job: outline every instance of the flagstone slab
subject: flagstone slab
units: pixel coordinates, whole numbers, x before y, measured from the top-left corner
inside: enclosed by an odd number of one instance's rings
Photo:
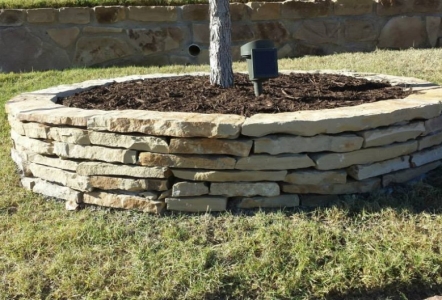
[[[276,196],[280,195],[280,189],[278,184],[274,182],[260,182],[254,183],[238,182],[233,183],[211,183],[210,188],[210,195],[221,195],[229,197],[242,196],[265,196],[269,197]]]
[[[98,132],[90,131],[89,134],[89,138],[92,144],[106,146],[110,147],[131,149],[135,150],[155,152],[164,153],[168,153],[168,144],[166,138],[149,136],[133,135],[126,135],[111,133]]]
[[[182,139],[172,138],[169,145],[169,153],[186,154],[210,154],[231,155],[235,156],[244,157],[248,156],[251,150],[253,144],[253,140],[236,139],[238,140],[215,139],[193,138],[195,139],[180,138]]]
[[[441,144],[442,144],[442,131],[439,131],[439,132],[429,135],[423,137],[418,139],[418,150],[422,150],[427,148]]]
[[[235,169],[242,170],[278,170],[297,169],[310,167],[316,165],[311,158],[305,154],[284,154],[275,156],[269,155],[253,155],[249,157],[244,157],[237,160],[235,167]]]
[[[64,170],[71,171],[75,172],[79,164],[79,162],[57,158],[45,156],[37,154],[34,154],[29,156],[29,162],[32,162],[41,165],[43,165]]]
[[[238,208],[248,209],[255,208],[284,208],[297,207],[300,203],[300,199],[298,195],[294,194],[287,194],[283,195],[280,195],[272,197],[239,197]]]
[[[410,168],[410,156],[404,156],[371,164],[358,165],[354,165],[347,169],[348,174],[353,178],[357,180],[362,180],[380,175],[385,174],[404,169]]]
[[[163,179],[168,178],[173,174],[168,168],[158,167],[148,167],[125,165],[120,165],[107,163],[97,162],[81,162],[77,168],[77,174],[86,176],[99,175],[120,176],[124,176],[140,178],[154,178]]]
[[[410,161],[412,167],[418,167],[431,162],[442,159],[442,145],[438,145],[438,146],[431,147],[413,154]]]
[[[229,182],[242,181],[246,182],[269,181],[283,181],[288,171],[238,171],[234,170],[230,171],[226,171],[220,170],[221,171],[198,170],[174,169],[172,171],[174,176],[180,179],[195,181],[222,182]]]
[[[137,210],[150,213],[159,214],[163,212],[165,207],[165,202],[161,201],[150,200],[143,197],[135,196],[131,195],[117,194],[102,192],[90,192],[84,194],[83,199],[83,203],[115,208],[126,209],[130,209]]]
[[[160,179],[144,179],[128,178],[124,178],[105,176],[90,176],[89,181],[91,186],[103,190],[113,190],[136,191],[150,191],[148,190],[157,191],[164,191],[169,189],[170,184],[170,180]]]
[[[178,182],[173,185],[172,190],[171,196],[174,197],[199,196],[209,194],[209,188],[207,184],[200,182]]]
[[[13,130],[11,130],[11,137],[14,142],[15,145],[29,150],[32,152],[42,154],[46,154],[50,155],[54,153],[54,147],[52,143],[47,142],[36,139],[29,138],[25,136],[20,135]]]
[[[145,152],[139,153],[139,164],[145,166],[158,166],[162,167],[185,168],[208,169],[234,169],[236,161],[233,157],[213,155],[211,156],[193,155],[187,155],[165,154]]]
[[[17,151],[16,149],[12,148],[11,149],[11,158],[13,162],[14,162],[20,173],[21,174],[23,174],[23,176],[32,176],[32,173],[29,167],[29,161],[22,151]]]
[[[293,184],[308,184],[312,185],[327,184],[341,184],[346,183],[347,179],[347,171],[343,170],[321,171],[313,169],[308,169],[304,170],[290,171],[285,178],[284,181],[285,182]]]
[[[83,193],[72,189],[66,186],[62,186],[42,180],[36,179],[32,188],[33,192],[45,195],[45,196],[52,197],[59,199],[62,199],[68,201],[73,201],[76,203],[82,203]]]
[[[186,212],[206,212],[225,211],[227,207],[227,198],[218,196],[201,196],[199,197],[176,197],[166,198],[167,210],[181,211]]]
[[[384,175],[382,178],[382,185],[385,187],[393,183],[403,183],[409,181],[437,168],[441,165],[441,161],[436,161],[414,168],[407,169]]]
[[[341,184],[330,184],[328,185],[324,184],[320,185],[295,185],[291,184],[283,183],[281,187],[283,192],[287,193],[304,194],[345,194],[366,193],[374,191],[381,187],[381,178],[371,178],[363,181],[353,181],[349,180],[348,182]]]
[[[369,130],[356,133],[365,139],[362,147],[366,148],[391,144],[395,142],[404,142],[411,139],[414,139],[425,131],[425,127],[423,122],[413,122],[413,123],[401,126],[391,126],[386,128]]]
[[[89,137],[88,131],[83,129],[68,127],[50,127],[49,134],[48,136],[52,139],[56,141],[65,143],[83,145],[88,145],[91,143]]]

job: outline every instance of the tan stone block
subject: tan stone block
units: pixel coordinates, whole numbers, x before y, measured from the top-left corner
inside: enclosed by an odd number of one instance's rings
[[[24,177],[20,179],[21,186],[25,189],[31,191],[34,187],[37,181],[41,180],[37,178]]]
[[[58,199],[62,199],[67,201],[71,201],[77,203],[81,203],[82,201],[83,193],[72,189],[68,187],[55,184],[42,180],[36,180],[32,190],[36,193],[42,194],[46,196],[51,197]]]
[[[29,161],[34,163],[36,164],[43,165],[51,167],[75,172],[79,164],[79,162],[57,158],[44,156],[38,154],[34,154],[29,157]]]
[[[54,142],[54,153],[63,158],[71,158],[82,159],[97,160],[109,162],[117,162],[129,164],[136,164],[136,151],[119,149],[112,149],[103,147],[93,146],[85,146],[65,143],[59,142]]]
[[[269,155],[255,155],[238,159],[235,166],[235,169],[244,170],[278,170],[297,169],[310,167],[316,165],[307,155],[303,154],[284,154],[282,155],[273,156]]]
[[[192,170],[174,169],[172,172],[175,177],[186,180],[197,181],[220,182],[233,182],[242,181],[246,182],[267,181],[283,181],[288,171],[235,171],[237,170],[229,171],[219,171],[197,170]]]
[[[10,128],[16,132],[18,134],[23,136],[26,135],[23,126],[24,123],[21,122],[15,118],[10,114],[8,116],[8,122],[10,126]]]
[[[244,196],[248,197],[251,196],[264,196],[269,197],[276,196],[280,195],[280,189],[278,184],[274,182],[258,182],[254,183],[242,182],[227,183],[224,182],[220,183],[211,183],[210,188],[210,195],[221,195],[229,197]]]
[[[414,122],[409,124],[400,126],[391,126],[386,128],[369,130],[357,133],[359,135],[364,138],[363,148],[365,148],[386,145],[391,144],[397,142],[403,142],[412,139],[414,139],[425,131],[425,127],[423,122]]]
[[[404,156],[384,161],[377,163],[361,165],[354,165],[347,169],[348,174],[352,177],[357,180],[362,180],[380,175],[385,174],[404,169],[410,168],[410,156]]]
[[[128,19],[136,21],[149,22],[172,22],[177,21],[177,7],[171,6],[129,6],[128,9],[129,14],[128,15]]]
[[[371,192],[380,188],[381,186],[381,180],[378,178],[372,178],[362,181],[349,181],[343,184],[315,185],[300,185],[282,184],[282,191],[286,193],[307,194],[347,194],[364,193]]]
[[[397,183],[401,183],[409,181],[422,175],[430,171],[435,169],[441,165],[441,161],[434,161],[436,162],[429,163],[416,168],[412,168],[400,171],[385,175],[382,178],[382,183],[384,187],[390,185],[388,184]]]
[[[92,187],[97,188],[103,190],[114,190],[137,191],[144,191],[148,190],[159,191],[164,191],[168,189],[170,183],[168,180],[156,179],[144,179],[122,178],[118,177],[98,176],[90,176],[89,180]]]
[[[248,140],[240,139],[236,140],[214,139],[210,139],[198,138],[192,139],[180,138],[182,139],[171,138],[169,146],[169,153],[186,154],[211,154],[230,155],[243,157],[247,157],[250,153],[253,144],[253,140]]]
[[[429,119],[440,115],[441,106],[436,95],[431,94],[431,89],[418,94],[411,95],[404,99],[382,101],[350,107],[342,107],[338,109],[334,109],[311,111],[303,111],[273,114],[258,114],[246,119],[242,126],[242,135],[258,137],[274,133],[286,133],[295,135],[310,136],[325,133],[331,134],[352,131],[359,131],[384,126],[415,119]]]
[[[18,146],[28,149],[33,152],[35,153],[44,154],[49,154],[47,155],[53,154],[54,146],[50,143],[35,139],[29,138],[25,136],[22,136],[18,134],[13,130],[11,130],[11,137],[13,140],[15,145]]]
[[[437,131],[441,131],[442,129],[442,115],[434,118],[429,119],[424,122],[425,128],[425,130],[422,135],[427,135]]]
[[[59,9],[59,22],[62,23],[84,24],[86,24],[90,22],[90,20],[91,8],[73,7],[64,7]]]
[[[138,135],[126,135],[111,133],[97,132],[91,131],[89,133],[89,137],[92,144],[101,145],[111,147],[118,147],[137,150],[164,153],[168,153],[168,144],[166,139],[161,137],[148,136]]]
[[[412,8],[411,5],[412,0],[397,0],[393,1],[389,0],[377,0],[377,14],[381,16],[386,16],[403,14],[405,13],[412,12]]]
[[[182,8],[182,20],[185,21],[208,21],[209,19],[209,5],[207,4],[190,4],[188,5],[184,5]]]
[[[13,148],[11,148],[11,152],[10,153],[12,161],[17,165],[18,170],[22,176],[26,176],[28,177],[32,176],[32,173],[29,167],[29,163],[30,163],[27,159],[27,155],[22,152],[24,151],[19,151]]]
[[[177,197],[196,196],[205,195],[209,194],[209,190],[208,186],[204,183],[200,182],[178,182],[173,185],[172,190],[171,196],[173,197]]]
[[[30,166],[31,171],[34,176],[45,180],[51,182],[57,183],[70,188],[81,191],[89,191],[93,189],[89,182],[89,178],[85,176],[81,176],[75,173],[59,169],[31,163]]]
[[[123,29],[121,28],[109,27],[102,27],[88,26],[83,28],[83,33],[93,34],[108,33],[112,34],[115,33],[119,33],[123,32]]]
[[[252,10],[251,15],[251,20],[255,21],[258,20],[279,20],[281,15],[281,3],[263,2],[248,2],[247,4],[251,9]]]
[[[50,138],[56,141],[65,143],[83,145],[88,145],[91,143],[89,138],[88,131],[83,129],[67,127],[51,127],[49,131],[49,138]]]
[[[335,154],[336,153],[314,154],[309,156],[315,161],[317,170],[328,170],[339,169],[351,166],[352,165],[366,164],[390,159],[402,156],[416,151],[418,144],[416,140],[403,143],[398,143],[386,146],[372,148],[368,148],[351,152]]]
[[[110,113],[103,115],[99,115],[89,118],[88,123],[88,129],[99,131],[122,132],[138,132],[150,135],[159,136],[188,137],[232,138],[237,138],[240,132],[241,126],[245,119],[243,116],[223,114],[203,114],[174,112],[138,111],[120,111]]]
[[[30,23],[51,23],[55,21],[55,9],[51,8],[40,8],[38,9],[28,9],[27,12],[27,21]]]
[[[430,16],[426,16],[426,31],[428,36],[428,40],[430,44],[431,47],[436,47],[437,45],[440,25],[441,23],[441,19],[440,17]]]
[[[86,194],[85,192],[83,202],[87,204],[90,204],[115,208],[139,210],[140,211],[158,214],[162,213],[165,207],[165,203],[162,201],[157,201],[151,200],[141,197],[129,195],[114,194],[110,193],[102,192],[91,192]]]
[[[206,24],[192,24],[193,40],[194,43],[205,44],[209,44],[210,40],[210,32],[209,25],[208,23]]]
[[[25,10],[13,9],[1,9],[0,12],[0,27],[3,26],[20,26],[24,23],[25,19]]]
[[[317,44],[330,43],[335,43],[339,39],[342,25],[338,20],[328,20],[314,19],[312,20],[306,20],[302,22],[300,27],[293,33],[293,38],[297,39],[311,43]]]
[[[304,207],[321,207],[328,206],[339,201],[339,197],[336,195],[323,195],[307,194],[303,194],[299,196],[300,198],[301,206]]]
[[[128,56],[132,54],[133,50],[126,41],[121,40],[120,38],[106,37],[95,37],[88,36],[84,37],[80,37],[76,43],[76,47],[74,59],[74,64],[80,66],[89,66],[99,64],[108,61]],[[106,48],[106,51],[101,50]]]
[[[251,10],[246,4],[242,3],[230,3],[230,17],[232,22],[241,21],[250,19],[251,11]]]
[[[185,37],[185,29],[177,26],[175,27],[168,27],[149,29],[131,29],[127,30],[127,34],[130,42],[134,48],[138,50],[138,51],[147,55],[154,53],[167,51],[179,48],[181,44]]]
[[[21,135],[26,136],[29,138],[44,139],[48,139],[48,135],[49,129],[50,127],[43,124],[37,123],[25,123],[21,122],[9,115],[8,118],[9,123],[12,130]]]
[[[425,136],[419,139],[418,140],[418,149],[419,151],[430,147],[442,144],[442,131],[430,135],[426,136]]]
[[[427,42],[427,35],[425,25],[420,16],[411,17],[403,16],[395,17],[389,20],[386,25],[382,29],[379,38],[378,47],[381,48],[396,49],[417,48],[424,47]]]
[[[410,164],[411,162],[412,167],[418,167],[431,162],[442,159],[442,145],[438,145],[415,153],[411,156]]]
[[[277,154],[286,153],[321,152],[323,151],[340,152],[347,152],[357,150],[361,148],[364,138],[351,134],[338,135],[340,136],[317,135],[312,137],[272,135],[260,138],[254,140],[254,153],[268,153],[273,155]]]
[[[333,0],[334,12],[335,15],[356,15],[371,14],[373,11],[373,4],[376,3],[372,0],[360,0],[356,1],[352,0]]]
[[[48,35],[59,45],[66,48],[67,47],[73,44],[76,40],[80,32],[79,28],[77,27],[72,27],[70,28],[63,28],[51,29],[47,30]]]
[[[163,154],[145,152],[139,153],[139,164],[146,166],[159,166],[163,167],[184,168],[209,169],[234,169],[236,161],[234,158],[225,156],[211,156],[185,155]]]
[[[328,1],[315,2],[311,1],[306,2],[302,1],[285,1],[282,5],[282,17],[286,19],[294,19],[309,18],[322,17],[331,14],[332,10],[332,2]]]
[[[305,184],[310,185],[331,184],[342,183],[346,183],[347,179],[347,173],[343,170],[324,171],[320,171],[312,169],[305,169],[307,170],[290,171],[287,175],[284,181],[288,183],[300,185]]]
[[[255,208],[282,208],[295,207],[299,206],[300,201],[298,195],[294,194],[289,194],[285,195],[281,195],[272,197],[245,197],[239,199],[238,208],[246,209]]]
[[[344,24],[345,29],[344,33],[346,41],[360,42],[365,41],[375,41],[378,36],[378,32],[375,25],[372,21],[366,20],[346,20]]]
[[[156,167],[146,167],[136,166],[116,165],[107,163],[95,162],[82,162],[77,168],[77,174],[86,176],[97,175],[122,176],[141,178],[160,178],[158,179],[168,178],[173,174],[168,168]]]
[[[223,197],[211,196],[200,196],[201,197],[166,198],[167,210],[181,211],[186,212],[204,212],[225,211],[227,206],[227,198]]]
[[[105,24],[121,22],[125,20],[126,16],[125,8],[120,6],[99,6],[93,8],[94,10],[96,19],[98,23],[107,23]]]

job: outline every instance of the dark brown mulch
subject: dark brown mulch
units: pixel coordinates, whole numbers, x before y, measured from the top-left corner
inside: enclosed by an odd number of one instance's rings
[[[144,110],[207,113],[236,114],[250,116],[259,113],[274,113],[324,109],[351,106],[382,100],[407,97],[412,91],[397,87],[393,87],[387,82],[375,82],[348,76],[329,74],[297,74],[293,73],[289,75],[281,75],[277,78],[264,82],[262,95],[255,97],[252,82],[248,79],[248,75],[240,74],[235,74],[235,87],[226,89],[210,85],[208,76],[183,76],[171,78],[160,78],[118,83],[98,87],[64,98],[60,98],[57,103],[70,107],[74,107],[86,109],[119,110],[131,109]]]

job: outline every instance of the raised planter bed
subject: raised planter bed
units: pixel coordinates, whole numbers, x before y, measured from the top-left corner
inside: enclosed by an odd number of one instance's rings
[[[159,213],[166,209],[193,212],[226,210],[229,201],[234,201],[241,208],[268,207],[291,207],[301,205],[310,205],[317,195],[333,195],[371,192],[394,183],[405,182],[438,167],[442,158],[442,87],[417,79],[374,74],[345,72],[344,74],[376,80],[385,80],[420,91],[403,99],[396,99],[336,109],[273,114],[260,114],[247,118],[236,115],[155,112],[151,111],[104,111],[69,108],[54,103],[58,97],[112,82],[171,75],[132,76],[107,80],[93,80],[77,84],[60,86],[19,95],[10,100],[6,105],[13,143],[11,155],[21,172],[23,186],[37,193],[66,200],[67,208],[74,208],[81,203]]]

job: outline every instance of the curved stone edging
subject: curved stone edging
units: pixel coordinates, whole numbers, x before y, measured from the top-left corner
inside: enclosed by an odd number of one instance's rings
[[[309,205],[309,194],[329,195],[368,192],[390,184],[409,180],[439,166],[442,158],[442,87],[417,79],[365,73],[339,72],[343,74],[378,80],[386,80],[420,91],[403,99],[390,100],[336,109],[274,114],[260,114],[247,118],[236,115],[206,114],[128,110],[124,111],[83,110],[54,104],[55,98],[114,81],[112,80],[94,80],[72,85],[65,85],[19,95],[10,100],[6,105],[14,147],[11,151],[11,156],[23,174],[22,182],[25,187],[39,193],[67,200],[68,208],[84,203],[139,210],[159,213],[164,209],[187,211],[225,210],[229,200],[238,202],[240,207],[298,206],[301,200],[303,205]],[[153,77],[180,76],[171,74],[132,76],[113,79],[123,81]]]

